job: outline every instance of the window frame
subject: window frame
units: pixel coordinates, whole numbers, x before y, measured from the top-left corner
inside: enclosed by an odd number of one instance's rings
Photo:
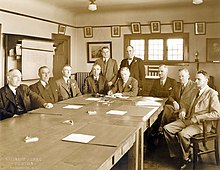
[[[142,35],[126,34],[124,36],[124,58],[126,58],[126,47],[130,44],[130,40],[134,40],[143,39],[145,40],[145,47],[144,62],[146,62],[148,64],[174,64],[178,63],[189,62],[189,33],[164,33],[162,34],[140,34]],[[168,56],[167,49],[167,39],[171,39],[174,38],[183,38],[183,60],[167,60]],[[148,40],[150,39],[163,39],[164,41],[164,47],[163,56],[163,60],[148,60]]]

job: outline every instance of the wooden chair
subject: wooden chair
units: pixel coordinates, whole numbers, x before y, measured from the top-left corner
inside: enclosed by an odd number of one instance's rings
[[[220,119],[207,119],[201,121],[203,126],[203,132],[200,134],[194,135],[196,136],[191,137],[191,142],[193,149],[193,169],[197,168],[196,167],[197,161],[198,156],[201,160],[201,155],[203,154],[207,154],[212,152],[216,152],[215,153],[216,164],[219,165],[219,154],[218,137],[219,139],[218,130],[218,124]],[[214,147],[212,148],[208,148],[207,145],[207,141],[213,141]],[[211,123],[210,122],[212,123],[212,130],[209,132],[207,132],[207,123]],[[204,148],[204,150],[201,150],[199,147],[199,143],[202,143]]]

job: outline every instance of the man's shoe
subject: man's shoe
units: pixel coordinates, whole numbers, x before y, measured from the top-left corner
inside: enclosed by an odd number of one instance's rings
[[[186,161],[185,159],[184,162],[182,166],[179,168],[182,170],[187,168],[187,167],[192,161],[189,157]]]

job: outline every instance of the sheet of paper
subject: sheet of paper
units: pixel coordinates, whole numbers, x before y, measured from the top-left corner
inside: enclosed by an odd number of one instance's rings
[[[153,109],[149,112],[148,113],[148,114],[141,119],[144,121],[145,121],[149,119],[149,117],[160,107],[149,107],[147,108],[151,108]]]
[[[74,134],[71,134],[62,139],[64,141],[70,141],[74,142],[87,143],[91,141],[91,140],[95,138],[95,136],[82,134],[78,134],[72,133]]]
[[[106,114],[110,114],[119,115],[123,115],[127,113],[127,111],[113,110],[109,110],[111,111],[106,112]]]
[[[102,99],[100,98],[88,98],[84,100],[94,101],[98,101]]]
[[[161,103],[154,101],[148,100],[144,100],[146,101],[137,101],[136,104],[138,106],[146,105],[147,106],[161,106]]]
[[[78,109],[84,106],[78,105],[66,105],[68,106],[64,106],[63,108],[68,109]]]
[[[152,97],[142,97],[143,100],[147,100],[156,101],[162,101],[163,99],[162,98]]]

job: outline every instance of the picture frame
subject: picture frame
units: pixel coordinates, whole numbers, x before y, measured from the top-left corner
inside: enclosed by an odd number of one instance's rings
[[[220,62],[220,38],[207,38],[206,41],[206,61],[209,62]]]
[[[65,35],[66,30],[66,26],[64,25],[58,25],[58,34],[61,34]]]
[[[151,33],[161,33],[161,26],[160,21],[151,21],[150,23],[150,27]]]
[[[84,27],[84,38],[92,38],[93,36],[93,28],[90,26],[86,27]]]
[[[120,37],[121,35],[121,27],[119,26],[112,26],[111,29],[111,37]]]
[[[140,22],[135,22],[131,23],[131,30],[132,34],[140,34],[141,32],[141,26]]]
[[[172,21],[173,34],[174,33],[182,33],[183,31],[183,20],[176,20]]]
[[[110,41],[106,41],[108,42],[87,42],[87,62],[90,63],[94,63],[97,59],[102,57],[102,53],[101,55],[102,48],[106,46],[107,47],[110,49],[110,56],[112,59],[112,42]]]
[[[205,35],[206,33],[206,23],[204,22],[198,22],[194,23],[194,31],[195,35]]]

